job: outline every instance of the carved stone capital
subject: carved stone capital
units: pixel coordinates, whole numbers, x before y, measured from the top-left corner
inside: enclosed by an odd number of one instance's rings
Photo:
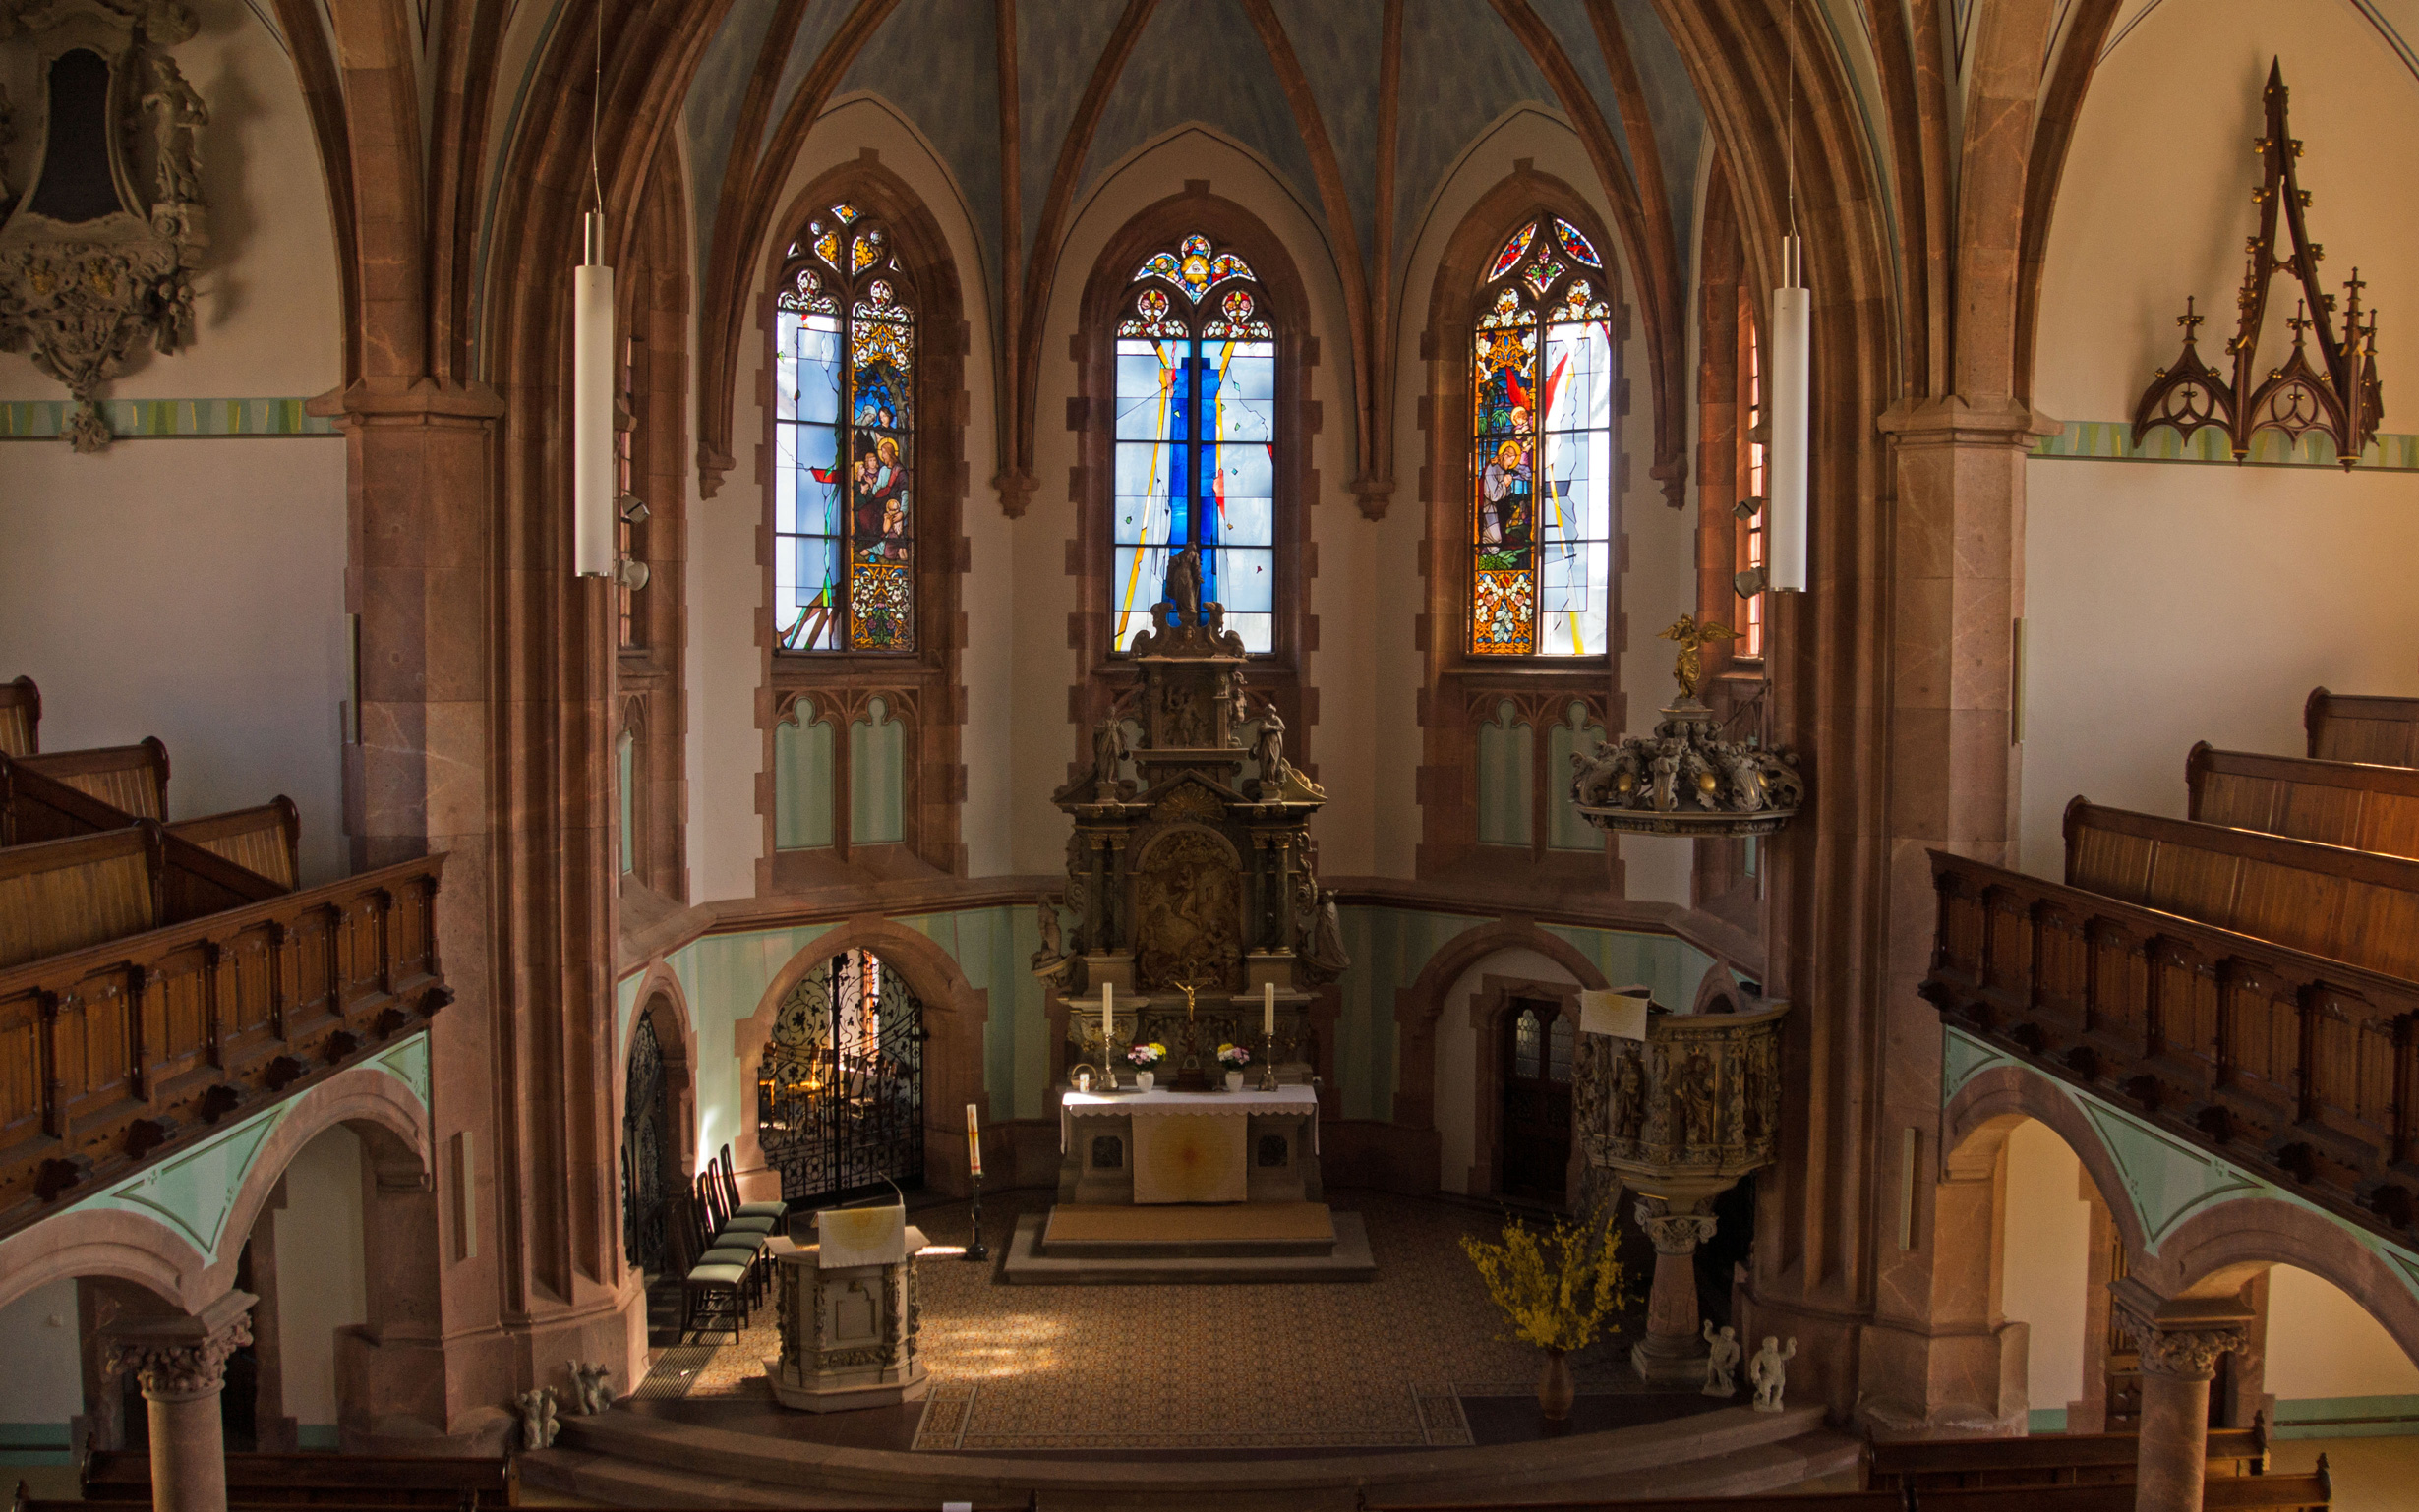
[[[223,1388],[225,1364],[236,1350],[252,1342],[250,1309],[258,1299],[247,1293],[232,1292],[197,1315],[130,1322],[111,1329],[104,1339],[106,1367],[111,1375],[134,1372],[147,1399],[164,1402],[187,1401],[215,1394]]]
[[[1662,1198],[1647,1197],[1640,1200],[1636,1209],[1637,1220],[1660,1254],[1690,1255],[1698,1245],[1710,1239],[1716,1231],[1717,1221],[1713,1215],[1696,1211],[1673,1212]]]
[[[2236,1300],[2180,1299],[2166,1303],[2129,1277],[2111,1285],[2113,1319],[2138,1346],[2141,1368],[2145,1374],[2189,1381],[2212,1380],[2217,1360],[2223,1354],[2248,1351],[2249,1310]]]

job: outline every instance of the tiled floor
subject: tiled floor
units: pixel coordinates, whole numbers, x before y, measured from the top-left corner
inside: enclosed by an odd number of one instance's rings
[[[1540,1367],[1536,1351],[1499,1338],[1502,1325],[1457,1239],[1465,1232],[1491,1236],[1501,1228],[1495,1216],[1469,1206],[1356,1192],[1331,1199],[1366,1218],[1380,1274],[1374,1282],[1200,1286],[1010,1287],[996,1283],[991,1267],[932,1256],[920,1263],[924,1357],[934,1387],[914,1436],[914,1447],[942,1452],[1408,1448],[1500,1440],[1536,1414],[1520,1405]],[[761,1326],[700,1364],[691,1351],[665,1366],[693,1370],[682,1419],[720,1398],[750,1406],[763,1400],[763,1358],[779,1350],[768,1312]],[[1620,1335],[1573,1360],[1582,1391],[1643,1395],[1622,1360],[1633,1335]],[[1646,1422],[1717,1404],[1683,1395],[1588,1409],[1610,1421]],[[965,1209],[944,1205],[917,1212],[914,1219],[939,1246],[965,1243]],[[1002,1234],[1014,1221],[1015,1200],[986,1203],[986,1230]],[[640,1395],[667,1398],[674,1383],[658,1373]],[[1641,1290],[1649,1257],[1629,1255],[1633,1290]]]

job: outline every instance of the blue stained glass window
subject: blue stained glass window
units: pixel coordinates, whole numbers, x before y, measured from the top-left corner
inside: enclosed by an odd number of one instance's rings
[[[1210,260],[1208,239],[1191,235],[1175,251],[1155,255],[1138,270],[1116,345],[1111,605],[1115,645],[1128,647],[1164,597],[1169,555],[1195,544],[1202,550],[1203,600],[1223,606],[1226,624],[1254,655],[1272,652],[1275,604],[1275,338],[1248,295],[1204,301],[1183,277],[1193,262],[1215,269],[1214,282],[1258,282],[1245,261],[1229,252]],[[1169,285],[1187,297],[1171,302]]]

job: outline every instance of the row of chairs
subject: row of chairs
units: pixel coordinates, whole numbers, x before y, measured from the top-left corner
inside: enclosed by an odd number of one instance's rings
[[[681,1338],[709,1328],[728,1328],[736,1344],[752,1308],[761,1303],[771,1276],[769,1249],[771,1237],[785,1231],[788,1204],[781,1201],[741,1202],[727,1143],[690,1185],[686,1230],[694,1257],[685,1270],[682,1289]]]

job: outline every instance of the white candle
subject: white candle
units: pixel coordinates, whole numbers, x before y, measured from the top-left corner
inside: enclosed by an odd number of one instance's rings
[[[975,1103],[970,1102],[967,1106],[967,1118],[970,1160],[970,1174],[977,1179],[983,1174],[980,1149],[977,1111]]]
[[[1113,984],[1104,980],[1101,989],[1101,1024],[1104,1058],[1113,1052]]]
[[[1275,1024],[1275,990],[1273,981],[1264,982],[1264,1034],[1272,1040]]]

